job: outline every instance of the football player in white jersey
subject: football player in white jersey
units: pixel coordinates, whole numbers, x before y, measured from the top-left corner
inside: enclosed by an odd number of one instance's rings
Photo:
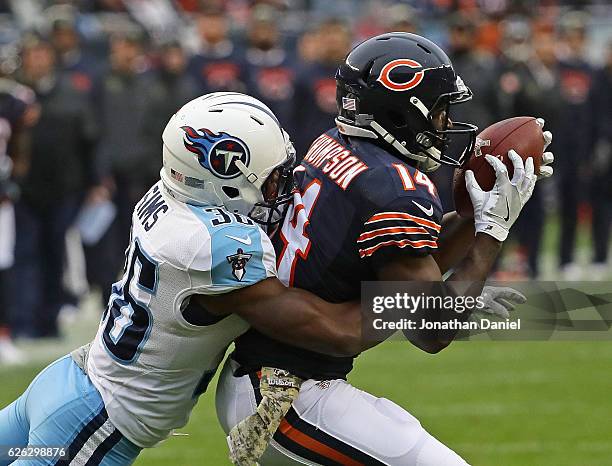
[[[45,451],[46,457],[19,459],[0,450],[0,464],[57,465],[130,465],[143,448],[152,447],[169,436],[174,429],[184,426],[201,393],[205,391],[230,343],[251,325],[282,341],[331,354],[350,355],[360,346],[360,322],[358,305],[332,305],[307,292],[284,287],[276,277],[275,254],[267,235],[258,224],[271,228],[281,220],[284,206],[290,199],[293,147],[272,112],[258,100],[238,93],[215,93],[190,101],[172,117],[163,134],[163,165],[160,181],[152,187],[134,209],[131,235],[122,279],[113,286],[112,295],[93,341],[43,369],[21,397],[0,412],[0,449],[31,447],[57,447],[57,451]]]

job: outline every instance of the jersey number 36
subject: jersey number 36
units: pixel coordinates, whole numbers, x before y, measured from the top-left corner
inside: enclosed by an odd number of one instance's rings
[[[158,265],[142,250],[139,241],[135,238],[127,252],[126,268],[121,281],[113,285],[109,306],[103,317],[104,330],[102,336],[103,342],[110,355],[120,362],[128,364],[134,362],[137,358],[150,333],[153,321],[150,311],[142,300],[143,295],[148,298],[156,293],[158,270]],[[139,294],[140,302],[134,295]]]

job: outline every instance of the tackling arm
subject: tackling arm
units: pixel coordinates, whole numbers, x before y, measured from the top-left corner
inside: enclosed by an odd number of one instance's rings
[[[268,278],[253,285],[220,295],[197,295],[195,298],[200,305],[213,314],[218,315],[236,314],[243,318],[259,331],[279,341],[311,350],[337,356],[350,356],[358,353],[361,348],[361,315],[359,303],[331,304],[304,290],[285,287],[277,278]]]

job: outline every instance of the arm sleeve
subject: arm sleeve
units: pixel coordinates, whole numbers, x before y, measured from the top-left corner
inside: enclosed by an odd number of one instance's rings
[[[407,197],[402,197],[379,209],[364,222],[361,232],[357,240],[357,246],[359,255],[362,259],[377,262],[384,262],[392,255],[397,254],[398,250],[416,256],[427,256],[438,248],[437,242],[440,229],[442,213],[438,206],[426,199]]]
[[[243,226],[233,225],[222,228],[212,229],[210,239],[206,246],[207,251],[200,250],[200,254],[207,256],[207,264],[205,268],[209,268],[210,278],[203,286],[196,286],[202,294],[223,294],[244,287],[252,285],[267,278],[277,276],[275,252],[268,236],[257,226]],[[191,267],[192,281],[195,277],[193,272],[204,272],[203,267]]]

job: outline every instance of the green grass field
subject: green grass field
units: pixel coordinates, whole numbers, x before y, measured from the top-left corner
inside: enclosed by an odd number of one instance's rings
[[[612,380],[611,376],[612,346],[609,342],[472,342],[455,342],[450,348],[437,355],[421,353],[404,342],[387,342],[360,357],[350,379],[352,383],[378,396],[384,396],[400,404],[416,416],[427,429],[474,465],[519,466],[603,466],[612,464]],[[136,464],[156,466],[228,465],[224,435],[216,421],[213,383],[211,390],[202,396],[189,424],[181,430],[186,436],[173,437],[157,448],[144,452]],[[0,406],[5,406],[22,392],[42,365],[33,367],[0,369]]]

